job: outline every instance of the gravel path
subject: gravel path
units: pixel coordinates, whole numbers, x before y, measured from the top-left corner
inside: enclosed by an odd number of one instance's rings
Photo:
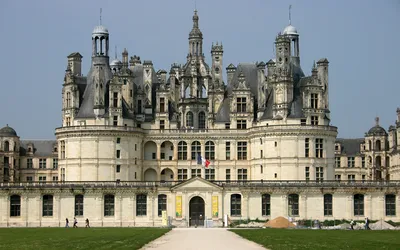
[[[218,249],[241,250],[265,250],[265,248],[253,242],[247,240],[231,232],[224,228],[175,228],[163,236],[151,242],[143,247],[142,250],[199,250]]]

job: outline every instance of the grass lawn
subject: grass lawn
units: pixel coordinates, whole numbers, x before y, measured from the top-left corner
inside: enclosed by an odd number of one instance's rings
[[[271,250],[288,249],[363,249],[383,250],[384,249],[400,249],[400,231],[396,230],[390,231],[374,231],[356,230],[352,231],[348,230],[312,230],[290,229],[233,229],[231,231],[247,239],[262,245]]]
[[[89,249],[93,250],[98,249],[138,249],[147,243],[165,234],[170,229],[154,228],[68,228],[0,228],[0,249],[33,249],[37,250],[46,249]]]

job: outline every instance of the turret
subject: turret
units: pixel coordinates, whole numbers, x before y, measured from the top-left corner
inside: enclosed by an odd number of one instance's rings
[[[324,94],[325,106],[326,109],[329,109],[329,88],[328,75],[328,71],[329,61],[325,58],[321,59],[317,62],[317,72],[318,78],[324,90]]]
[[[71,71],[72,75],[82,76],[81,75],[81,69],[82,55],[78,52],[73,52],[75,53],[71,53],[68,57],[68,65]]]
[[[195,10],[194,13],[192,20],[193,20],[193,27],[189,35],[189,56],[197,57],[201,57],[203,53],[202,50],[202,42],[203,38],[202,33],[199,28],[199,18],[197,14],[197,10]]]
[[[213,44],[211,49],[212,63],[212,68],[211,73],[213,81],[213,84],[221,85],[223,84],[222,69],[221,71],[223,64],[223,46],[221,42],[220,46],[217,41],[216,45]]]

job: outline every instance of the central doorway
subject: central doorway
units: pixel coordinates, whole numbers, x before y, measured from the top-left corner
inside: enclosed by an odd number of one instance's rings
[[[189,216],[190,214],[189,222],[189,226],[204,226],[204,221],[205,217],[204,213],[205,209],[205,204],[204,200],[200,197],[199,196],[195,196],[190,200],[189,207]]]

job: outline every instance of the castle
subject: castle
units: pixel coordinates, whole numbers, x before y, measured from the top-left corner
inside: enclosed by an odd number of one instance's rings
[[[139,56],[129,57],[126,48],[122,53],[122,62],[116,58],[110,62],[110,32],[101,24],[92,31],[92,47],[91,68],[85,77],[81,72],[82,56],[79,52],[69,54],[62,92],[62,127],[56,129],[56,141],[22,141],[10,126],[0,129],[0,226],[60,226],[66,217],[90,218],[93,226],[153,226],[166,225],[165,218],[172,224],[178,226],[204,225],[205,221],[211,221],[214,225],[221,226],[225,215],[233,219],[267,219],[283,216],[299,219],[355,219],[364,217],[399,221],[399,210],[400,148],[400,112],[398,108],[396,125],[390,127],[388,133],[379,124],[379,120],[361,139],[337,139],[337,127],[330,126],[328,60],[323,58],[314,63],[309,76],[305,75],[300,64],[300,35],[290,23],[275,39],[276,56],[266,62],[230,64],[226,67],[227,80],[223,76],[223,44],[218,43],[211,45],[211,67],[207,63],[203,48],[203,35],[200,29],[197,11],[193,14],[193,27],[189,34],[187,59],[184,64],[172,64],[169,71],[154,69],[152,61],[141,60]]]

